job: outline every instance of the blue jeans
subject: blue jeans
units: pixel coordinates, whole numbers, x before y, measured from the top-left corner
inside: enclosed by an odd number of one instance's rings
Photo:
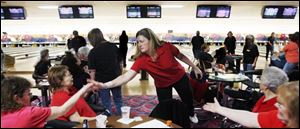
[[[111,97],[110,90],[112,93],[114,102],[116,106],[117,114],[117,115],[121,115],[121,108],[123,104],[122,99],[122,97],[121,86],[117,86],[119,87],[116,87],[108,89],[101,89],[99,92],[99,93],[103,106],[109,110],[111,112],[112,112],[111,109],[112,108],[111,103]]]
[[[277,67],[281,69],[283,69],[283,68],[286,63],[285,54],[284,53],[280,53],[279,57],[278,58],[280,59],[272,58],[271,60],[271,64],[269,65]]]
[[[254,70],[253,65],[254,64],[243,64],[243,67],[244,71],[253,70]],[[246,74],[247,78],[248,76],[250,80],[253,80],[253,75]]]
[[[297,64],[298,63],[288,63],[288,62],[284,65],[283,70],[283,72],[284,70],[287,75],[292,72],[292,71]]]

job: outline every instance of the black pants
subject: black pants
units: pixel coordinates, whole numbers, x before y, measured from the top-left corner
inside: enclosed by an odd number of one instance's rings
[[[273,47],[271,46],[266,46],[266,60],[268,60],[269,52],[271,52],[271,57],[273,54]]]
[[[159,102],[161,102],[165,100],[172,99],[172,87],[176,88],[175,89],[179,95],[183,103],[185,103],[188,108],[188,112],[189,116],[193,116],[194,114],[193,98],[191,86],[189,82],[188,76],[185,74],[181,79],[172,85],[166,88],[156,88],[156,90]]]
[[[126,60],[127,52],[128,48],[123,48],[120,50],[123,62],[123,67],[126,67]]]

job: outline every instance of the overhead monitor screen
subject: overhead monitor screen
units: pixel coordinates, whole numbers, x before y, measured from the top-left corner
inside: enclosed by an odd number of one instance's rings
[[[295,17],[297,12],[297,8],[295,7],[285,7],[283,11],[283,12],[282,16],[288,18],[294,18]]]
[[[79,18],[93,18],[94,16],[93,12],[93,8],[91,7],[78,7],[79,13]]]
[[[141,7],[137,6],[128,6],[127,9],[127,18],[141,18]]]
[[[217,7],[216,17],[219,18],[229,18],[230,14],[230,11],[231,7],[229,6],[223,6],[225,7],[219,6],[221,7]]]
[[[279,8],[265,8],[264,15],[264,16],[269,17],[276,17],[278,12]]]
[[[2,7],[1,9],[1,20],[5,18],[4,16],[4,12]]]
[[[11,19],[25,19],[24,8],[9,8],[10,18]]]
[[[159,6],[151,6],[147,7],[147,18],[161,18],[161,7]]]
[[[198,7],[197,12],[197,17],[202,18],[209,18],[211,13],[211,8],[209,7]]]
[[[73,8],[71,7],[61,7],[60,6],[59,11],[60,18],[64,19],[65,18],[74,18],[73,12]]]

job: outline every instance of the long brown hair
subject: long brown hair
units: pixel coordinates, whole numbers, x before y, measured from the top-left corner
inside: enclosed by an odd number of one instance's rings
[[[286,126],[293,128],[298,128],[299,126],[299,81],[296,81],[292,82],[286,83],[282,85],[277,89],[278,97],[280,100],[287,103],[287,107],[289,118],[287,119],[289,119],[287,124],[289,124]]]
[[[22,77],[18,77],[10,76],[12,77],[7,77],[2,81],[1,82],[1,112],[14,112],[19,110],[23,107],[25,106],[15,101],[14,96],[17,95],[17,97],[22,98],[26,90],[29,90],[31,86],[31,83],[26,79]]]
[[[103,42],[105,42],[106,41],[101,30],[99,28],[95,28],[91,30],[88,34],[88,40],[89,40],[91,45],[94,47],[96,46],[96,44]]]
[[[136,33],[136,38],[141,35],[148,39],[150,43],[150,56],[153,58],[157,57],[156,56],[156,49],[163,45],[165,43],[161,41],[160,41],[156,34],[150,29],[148,28],[144,28],[140,30]],[[134,56],[134,59],[138,58],[138,57],[143,54],[142,53],[139,47],[136,47],[136,52]]]

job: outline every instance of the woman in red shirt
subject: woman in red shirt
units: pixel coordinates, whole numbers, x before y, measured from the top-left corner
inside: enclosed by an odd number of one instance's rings
[[[220,106],[216,98],[214,99],[215,103],[208,103],[202,107],[204,108],[202,109],[212,112],[217,113],[226,117],[230,119],[247,127],[256,128],[283,128],[287,127],[294,128],[299,128],[299,81],[294,81],[296,82],[289,82],[279,86],[277,93],[278,97],[277,98],[277,103],[275,104],[278,110],[274,110],[266,112],[255,113],[247,111],[237,110],[224,107]]]
[[[276,67],[267,67],[263,72],[260,82],[260,89],[264,94],[256,103],[253,109],[252,108],[252,112],[264,112],[274,110],[276,110],[275,103],[277,102],[277,98],[276,91],[278,87],[279,86],[289,81],[286,73],[282,70]]]
[[[77,92],[77,90],[73,85],[73,80],[72,76],[68,70],[67,66],[61,65],[59,66],[55,66],[50,68],[48,74],[48,81],[50,85],[50,91],[53,93],[50,106],[59,106],[63,104]],[[96,116],[96,114],[89,106],[86,102],[83,97],[80,97],[73,108],[69,110],[66,114],[58,118],[60,120],[69,121],[80,122],[82,123],[84,119],[90,120],[94,120]]]
[[[1,83],[1,128],[40,128],[44,127],[44,126],[47,121],[53,120],[67,113],[75,104],[80,97],[84,93],[91,88],[91,84],[86,85],[81,89],[67,101],[60,106],[46,107],[38,107],[30,106],[30,101],[31,95],[30,91],[31,83],[24,78],[20,77],[6,77]]]
[[[154,79],[155,84],[158,98],[159,102],[172,98],[172,87],[174,87],[179,95],[182,101],[187,105],[190,120],[194,123],[197,123],[198,121],[196,114],[194,114],[193,99],[192,93],[188,77],[183,67],[176,59],[178,59],[191,66],[195,72],[197,78],[201,78],[202,73],[198,67],[197,67],[184,55],[172,44],[168,43],[161,42],[151,29],[145,28],[137,32],[136,36],[138,45],[137,46],[136,54],[134,55],[135,61],[131,69],[124,74],[111,81],[105,83],[93,82],[98,85],[99,85],[104,89],[122,85],[126,83],[136,76],[140,70],[144,70],[148,72]]]
[[[291,34],[289,34],[289,41],[287,45],[281,50],[281,52],[285,52],[285,57],[287,61],[283,68],[283,69],[287,74],[291,73],[295,66],[296,67],[298,65],[299,61],[299,45],[298,47],[299,39],[299,33],[295,32],[297,33]]]

